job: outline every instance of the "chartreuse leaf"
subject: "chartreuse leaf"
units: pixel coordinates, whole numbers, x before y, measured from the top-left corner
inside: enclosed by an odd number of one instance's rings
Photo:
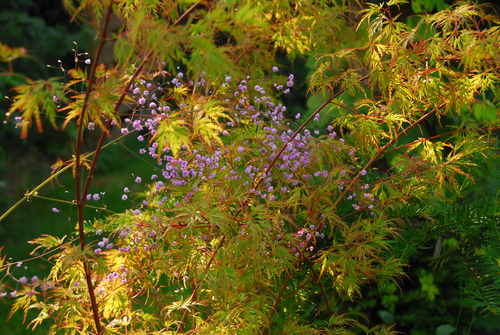
[[[112,120],[120,125],[120,120],[115,110],[115,105],[122,93],[122,89],[128,78],[128,76],[120,77],[115,69],[110,70],[106,70],[104,65],[99,65],[96,69],[96,79],[93,85],[93,89],[89,95],[85,111],[85,115],[81,115],[83,110],[86,93],[76,93],[72,97],[72,103],[59,110],[62,111],[68,111],[66,117],[63,128],[73,119],[78,118],[78,122],[82,122],[86,125],[92,121],[104,131],[105,125],[104,121]],[[65,85],[65,89],[70,92],[75,85],[83,84],[84,89],[86,86],[86,73],[79,69],[74,69],[68,72],[74,80]],[[124,103],[130,103],[134,100],[129,96],[125,96]]]
[[[27,53],[27,51],[24,47],[18,48],[9,47],[9,46],[0,42],[0,62],[1,62],[9,63],[16,59],[23,57],[30,57]]]
[[[222,141],[219,135],[223,130],[219,122],[222,119],[231,119],[226,112],[225,108],[221,106],[214,100],[210,100],[202,105],[195,106],[195,115],[193,125],[193,132],[203,140],[208,143],[214,140],[220,145],[222,145]]]
[[[27,314],[29,308],[32,304],[37,302],[36,293],[32,292],[30,288],[26,288],[26,292],[17,293],[19,297],[18,297],[12,306],[12,308],[9,315],[9,320],[15,312],[21,309],[24,313],[24,318],[23,322],[26,320]]]
[[[4,270],[3,265],[5,261],[6,256],[4,255],[3,259],[1,256],[1,252],[3,248],[4,247],[0,247],[0,272]]]
[[[63,96],[63,85],[60,78],[51,78],[47,80],[38,80],[31,83],[18,86],[14,88],[17,93],[9,110],[9,116],[16,112],[20,113],[23,119],[21,126],[22,127],[21,138],[26,138],[28,130],[34,117],[39,132],[43,132],[41,117],[42,113],[49,119],[53,126],[57,129],[56,122],[57,105],[54,96],[61,100]]]
[[[62,245],[65,238],[66,238],[66,234],[64,237],[60,238],[45,234],[42,234],[43,237],[40,237],[28,242],[28,243],[33,244],[37,244],[38,246],[30,253],[33,254],[37,249],[41,248],[44,248],[49,249],[54,247],[58,247]]]
[[[190,134],[185,120],[181,116],[178,112],[170,114],[170,117],[164,118],[160,123],[158,127],[157,132],[151,141],[154,141],[158,143],[158,152],[163,152],[163,149],[170,148],[172,153],[176,158],[183,146],[191,147]]]

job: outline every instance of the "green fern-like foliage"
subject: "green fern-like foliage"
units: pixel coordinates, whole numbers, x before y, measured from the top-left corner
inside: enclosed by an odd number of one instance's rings
[[[434,257],[428,260],[433,266],[436,271],[445,268],[452,270],[456,282],[460,284],[460,289],[463,295],[463,303],[471,308],[478,308],[481,313],[498,315],[500,311],[500,250],[500,201],[498,189],[495,185],[499,185],[500,179],[500,168],[494,166],[484,178],[483,196],[468,202],[463,199],[451,204],[440,202],[425,205],[418,203],[411,206],[405,206],[393,211],[390,215],[399,217],[403,232],[401,242],[395,246],[396,254],[405,259],[410,259],[417,256],[419,248],[434,248]],[[450,240],[445,248],[442,244],[444,239]]]

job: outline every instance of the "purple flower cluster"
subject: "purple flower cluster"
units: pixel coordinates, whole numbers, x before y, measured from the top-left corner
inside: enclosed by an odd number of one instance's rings
[[[118,281],[122,284],[126,284],[127,282],[127,277],[129,277],[129,269],[127,268],[122,264],[123,265],[120,265],[119,271],[114,271],[110,273],[104,278],[104,282],[114,282]],[[99,290],[98,288],[98,293],[102,293],[104,292],[104,288],[100,288]]]
[[[296,238],[303,240],[299,245],[300,248],[303,248],[307,240],[309,243],[309,251],[313,252],[314,248],[314,244],[316,244],[316,239],[322,239],[326,238],[324,233],[315,232],[314,237],[311,232],[315,230],[315,226],[311,224],[308,231],[308,228],[303,228],[298,231],[295,235]],[[292,251],[293,252],[295,257],[299,257],[300,255],[297,248],[293,246]],[[323,229],[327,228],[323,225]]]
[[[378,201],[374,198],[372,194],[368,192],[370,186],[367,184],[360,186],[361,191],[360,194],[353,192],[347,197],[347,200],[357,201],[351,205],[355,211],[365,210],[369,210],[372,217],[375,213],[373,211],[375,207],[378,207]],[[366,171],[364,170],[360,172],[362,176],[366,175]]]
[[[170,151],[169,143],[160,143],[156,140],[140,150],[140,154],[147,154],[155,160],[159,167],[151,177],[154,187],[148,198],[131,209],[137,218],[137,229],[119,231],[119,251],[125,253],[141,250],[149,252],[157,248],[161,240],[156,234],[160,226],[150,224],[143,226],[140,222],[154,210],[153,220],[158,221],[183,203],[196,201],[197,192],[211,188],[218,187],[228,194],[237,189],[242,190],[249,196],[271,208],[276,201],[286,199],[295,188],[313,188],[333,180],[338,180],[338,189],[330,191],[330,197],[340,193],[349,185],[350,167],[342,169],[320,159],[321,154],[313,143],[316,139],[307,128],[296,134],[288,127],[287,109],[266,92],[266,86],[261,82],[256,84],[249,78],[241,80],[226,75],[221,80],[223,89],[219,95],[213,95],[221,104],[231,106],[232,120],[227,122],[227,129],[252,129],[253,133],[247,140],[233,139],[226,147],[218,144],[194,146],[197,149],[183,147],[175,158]],[[154,136],[159,125],[170,117],[171,109],[158,95],[163,94],[166,87],[185,87],[195,89],[205,84],[205,75],[201,74],[196,82],[185,82],[185,75],[180,72],[169,82],[164,82],[157,86],[144,80],[137,81],[130,89],[137,98],[140,113],[124,120],[128,125],[121,131],[126,134],[131,128],[143,133],[136,138],[143,144],[148,135]],[[372,215],[377,202],[369,191],[369,185],[363,185],[359,196],[353,191],[348,198],[354,211],[370,210]],[[328,147],[332,152],[351,157],[355,157],[355,150],[347,145],[343,139],[338,139],[332,126],[328,126],[326,136],[320,136],[319,140],[328,142]],[[301,240],[301,249],[307,241],[310,252],[314,250],[315,240],[325,238],[324,233],[315,232],[312,225],[307,228],[301,228],[293,234]],[[290,74],[284,84],[274,83],[274,89],[286,95],[294,85],[294,75]],[[274,243],[280,243],[284,232],[277,230],[274,234]],[[98,244],[97,255],[106,245],[104,239]],[[129,199],[129,189],[125,187],[122,200]],[[228,197],[220,194],[217,201],[224,203]],[[179,110],[188,109],[183,103],[177,103]],[[135,177],[135,184],[142,184],[143,178]],[[319,122],[320,114],[314,114],[314,122]],[[240,238],[246,236],[244,224]],[[221,134],[232,136],[226,129]],[[292,255],[299,255],[294,246]],[[201,239],[208,240],[208,236],[202,235]],[[279,71],[277,67],[273,67],[273,72]],[[319,131],[315,130],[315,135],[320,135]],[[363,169],[361,176],[367,175]],[[300,119],[301,115],[297,114],[295,118]]]
[[[16,281],[23,287],[25,295],[31,297],[37,293],[37,288],[42,289],[40,290],[45,291],[48,289],[53,288],[53,284],[49,282],[43,283],[36,275],[28,279],[26,276],[23,276]],[[8,296],[12,298],[17,297],[19,293],[18,290],[19,288],[17,284],[17,288],[9,292],[3,291],[5,292],[0,292],[0,298],[4,298]],[[27,268],[25,266],[25,271]]]
[[[113,248],[114,244],[110,242],[108,238],[102,238],[102,240],[101,241],[97,243],[98,248],[97,248],[93,251],[97,254],[100,254],[104,248],[109,250],[109,249]]]

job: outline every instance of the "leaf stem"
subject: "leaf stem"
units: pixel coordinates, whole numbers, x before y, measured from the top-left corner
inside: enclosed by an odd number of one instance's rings
[[[24,196],[24,197],[20,199],[17,203],[7,210],[0,218],[0,223],[4,219],[19,206],[25,201],[29,200],[30,198],[35,196],[38,191],[43,187],[63,173],[74,166],[74,162],[66,166],[55,173],[40,184],[31,191],[27,191]],[[135,132],[135,129],[127,134],[121,136],[104,145],[101,149],[103,149],[121,140],[126,137]],[[96,150],[83,156],[82,155],[82,159],[88,158],[95,154]]]

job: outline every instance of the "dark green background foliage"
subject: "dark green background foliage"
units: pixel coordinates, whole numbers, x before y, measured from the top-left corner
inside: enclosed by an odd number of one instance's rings
[[[492,149],[470,158],[475,165],[469,172],[475,183],[463,176],[458,177],[461,193],[445,189],[445,196],[429,197],[391,208],[388,219],[398,222],[400,235],[391,245],[396,255],[406,261],[405,274],[394,283],[362,285],[360,298],[340,300],[330,286],[325,295],[335,303],[336,311],[357,316],[361,325],[396,324],[394,329],[410,334],[462,334],[498,334],[500,330],[500,276],[498,272],[500,255],[499,217],[500,163],[497,142]],[[27,0],[5,1],[0,4],[0,42],[13,47],[25,47],[30,57],[13,61],[14,71],[32,79],[44,79],[62,74],[58,69],[58,59],[68,69],[73,68],[75,40],[80,51],[93,51],[95,31],[90,26],[70,22],[70,17],[59,4],[49,1]],[[50,166],[60,157],[67,161],[71,156],[77,131],[73,125],[60,132],[49,131],[50,123],[44,120],[44,133],[38,133],[34,128],[26,140],[19,140],[20,131],[12,120],[3,123],[10,101],[3,96],[12,95],[12,88],[25,82],[21,76],[5,75],[0,77],[0,208],[1,215],[20,198],[50,175]],[[36,198],[22,206],[0,223],[0,246],[4,246],[2,252],[15,261],[26,258],[32,248],[27,241],[46,233],[56,236],[74,236],[75,208],[69,204],[55,203],[63,213],[55,220],[51,209],[55,202],[41,198]],[[105,192],[105,201],[110,211],[121,212],[127,209],[120,199],[125,183],[123,176],[150,168],[152,163],[139,160],[131,152],[138,152],[138,144],[132,140],[107,148],[98,165],[94,182],[95,192]],[[289,117],[301,113],[303,122],[325,99],[320,93],[306,95],[308,80],[318,67],[316,53],[329,50],[314,50],[304,53],[288,54],[281,49],[275,56],[280,68],[294,74],[298,83],[290,95],[283,98]],[[399,145],[409,143],[420,137],[436,136],[463,122],[497,122],[498,105],[491,103],[496,98],[492,90],[487,90],[481,97],[484,103],[464,108],[460,120],[451,115],[429,118],[420,129],[412,129]],[[401,7],[401,20],[413,27],[418,21],[414,14],[434,13],[450,6],[443,1],[414,1]],[[317,308],[323,305],[323,296],[316,292],[310,296],[297,298],[296,304],[307,302],[295,318],[324,326]],[[383,179],[386,172],[398,169],[403,149],[385,156],[376,162],[366,178],[369,184]],[[9,299],[0,300],[0,328],[3,334],[26,334],[21,313],[17,313],[8,324]],[[47,198],[71,201],[72,175],[68,173],[51,187],[47,185],[39,195]],[[347,33],[338,43],[341,48],[361,47],[368,38],[364,26],[357,31],[358,41]],[[323,134],[332,120],[342,115],[333,108],[321,116],[319,127]],[[50,264],[41,263],[27,268],[26,276],[44,276],[50,269]],[[365,95],[359,91],[355,96],[343,93],[342,102],[351,107]],[[352,210],[348,202],[340,204],[338,211],[347,214]],[[347,135],[354,130],[339,123],[336,130]],[[181,58],[172,62],[173,67],[186,67],[186,62]],[[51,324],[45,323],[34,331],[43,335]],[[98,139],[89,137],[86,142],[90,152]],[[109,214],[88,209],[88,217]],[[345,69],[359,65],[344,61],[341,67]],[[438,241],[442,242],[442,251],[436,256],[435,251]],[[231,39],[223,34],[218,43],[222,44]],[[331,238],[318,248],[329,248]],[[299,285],[302,278],[295,278],[291,285]],[[60,216],[71,218],[65,226]],[[498,137],[498,129],[491,131],[492,138]],[[0,64],[2,72],[7,70],[4,64]],[[62,125],[63,118],[56,123]]]

